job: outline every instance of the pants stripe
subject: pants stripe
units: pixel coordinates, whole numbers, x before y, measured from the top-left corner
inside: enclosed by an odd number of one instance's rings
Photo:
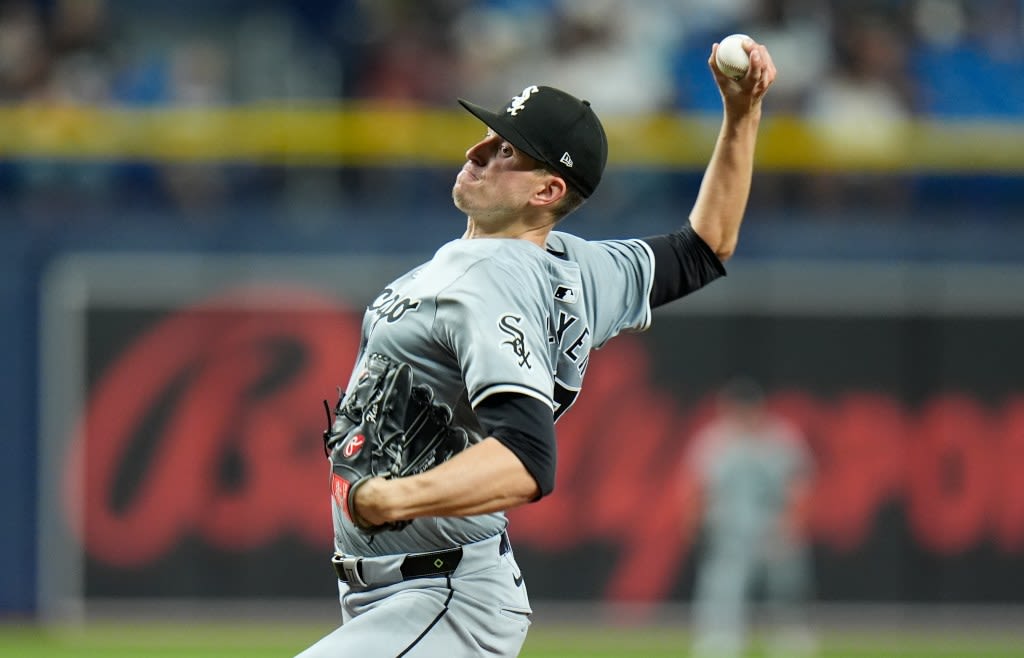
[[[413,642],[395,658],[400,658],[406,655],[432,630],[448,611],[448,605],[453,597],[454,591],[451,584],[451,578],[449,574],[446,579],[449,592],[442,609],[434,619]]]

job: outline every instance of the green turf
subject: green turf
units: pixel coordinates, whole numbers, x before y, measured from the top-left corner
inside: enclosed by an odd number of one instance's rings
[[[172,657],[193,658],[276,658],[292,656],[331,629],[316,625],[199,623],[189,624],[96,624],[83,627],[57,629],[7,623],[0,625],[0,656],[14,658],[168,658]],[[842,634],[830,633],[823,637],[819,658],[1024,658],[1024,635],[958,635],[944,632],[911,634],[907,632],[886,631],[875,633]],[[652,629],[561,627],[551,625],[532,629],[521,658],[678,658],[686,656],[686,636],[683,630],[658,628]],[[755,646],[748,656],[755,658],[763,655]]]
[[[981,637],[945,633],[919,634],[889,631],[884,632],[830,633],[822,637],[818,658],[1024,658],[1024,634]],[[629,629],[541,628],[532,632],[521,658],[669,658],[684,658],[687,654],[687,637],[684,631],[668,629]],[[761,658],[766,655],[755,638],[747,658]]]

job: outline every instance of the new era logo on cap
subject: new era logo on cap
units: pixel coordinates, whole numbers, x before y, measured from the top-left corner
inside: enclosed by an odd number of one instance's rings
[[[460,98],[459,103],[489,127],[520,150],[552,169],[585,197],[589,197],[600,181],[607,161],[607,139],[602,125],[589,103],[554,87],[531,85],[512,98],[502,112],[494,112]]]

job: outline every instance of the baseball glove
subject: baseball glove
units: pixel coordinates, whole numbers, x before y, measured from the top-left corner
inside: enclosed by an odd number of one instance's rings
[[[435,402],[432,390],[424,385],[413,385],[411,367],[379,354],[371,354],[351,394],[340,396],[333,418],[327,401],[328,428],[324,433],[324,446],[332,467],[332,489],[335,501],[356,527],[370,534],[386,530],[402,530],[412,521],[400,521],[377,525],[370,524],[360,517],[354,508],[355,491],[372,477],[395,478],[421,473],[449,459],[469,445],[465,430],[451,425],[452,412],[445,403]]]

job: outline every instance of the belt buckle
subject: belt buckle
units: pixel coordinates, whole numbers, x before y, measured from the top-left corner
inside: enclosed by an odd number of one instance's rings
[[[368,585],[363,579],[360,572],[360,565],[362,558],[353,556],[336,556],[332,557],[335,564],[340,565],[345,577],[347,583],[361,587],[367,587]]]

